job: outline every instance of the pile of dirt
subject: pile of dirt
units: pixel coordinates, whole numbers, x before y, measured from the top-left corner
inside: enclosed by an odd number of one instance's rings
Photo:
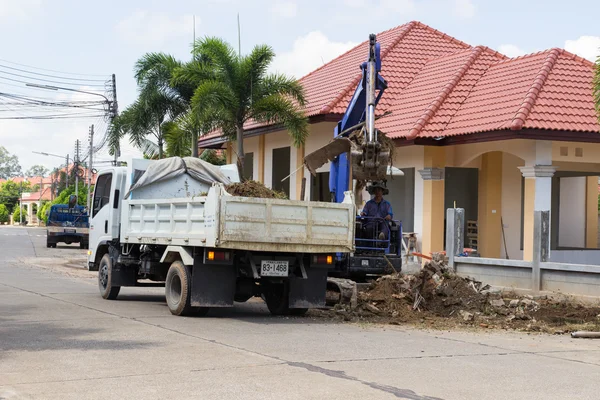
[[[415,324],[430,328],[445,329],[458,326],[470,326],[480,328],[495,328],[554,333],[564,333],[579,330],[600,331],[600,307],[586,306],[567,298],[549,298],[545,296],[518,295],[514,293],[495,290],[473,279],[461,277],[449,269],[443,257],[439,254],[416,275],[393,274],[384,276],[373,282],[367,290],[358,293],[357,305],[353,307],[347,304],[338,305],[322,314],[331,318],[340,318],[347,321],[359,321],[396,324]]]
[[[242,182],[238,183],[233,183],[229,185],[225,186],[227,192],[234,196],[246,197],[263,198],[287,199],[287,195],[283,192],[281,192],[270,189],[263,184],[252,180]]]

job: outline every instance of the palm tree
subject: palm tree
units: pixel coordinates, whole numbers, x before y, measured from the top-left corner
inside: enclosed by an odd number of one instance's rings
[[[275,55],[270,46],[258,45],[247,55],[237,54],[229,44],[218,38],[208,37],[194,42],[193,52],[194,58],[203,62],[193,64],[194,69],[190,71],[190,66],[184,66],[176,75],[175,83],[197,84],[191,102],[193,114],[204,132],[219,129],[224,137],[237,142],[238,169],[243,177],[244,153],[243,144],[244,124],[250,120],[262,123],[282,124],[288,131],[296,147],[303,144],[308,134],[308,121],[302,109],[305,103],[304,89],[295,79],[279,74],[268,74],[267,70]],[[192,75],[202,79],[191,80]]]
[[[135,76],[139,89],[138,99],[113,121],[113,126],[110,132],[109,141],[112,145],[125,135],[129,135],[130,141],[143,151],[145,155],[151,158],[163,158],[165,139],[166,141],[165,122],[174,121],[189,110],[189,105],[194,88],[184,83],[177,85],[172,85],[173,74],[176,69],[181,68],[183,64],[171,56],[163,53],[148,53],[138,60],[135,66]]]

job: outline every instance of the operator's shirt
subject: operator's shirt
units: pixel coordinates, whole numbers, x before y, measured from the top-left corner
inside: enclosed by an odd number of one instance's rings
[[[385,218],[389,214],[393,219],[393,213],[391,204],[387,200],[383,199],[378,203],[373,199],[370,199],[365,205],[363,211],[366,217],[374,217]]]

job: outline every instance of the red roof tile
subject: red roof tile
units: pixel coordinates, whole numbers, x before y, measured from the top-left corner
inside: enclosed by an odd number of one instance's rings
[[[390,113],[377,121],[377,127],[393,138],[440,137],[491,131],[531,129],[600,132],[592,95],[593,64],[562,49],[555,49],[511,59],[486,47],[474,47],[446,35],[419,22],[412,22],[378,34],[376,39],[381,43],[382,74],[388,82],[388,87],[378,107],[378,113]],[[305,88],[307,101],[306,112],[308,116],[323,114],[343,114],[360,79],[360,64],[366,60],[368,42],[364,42],[299,80]]]

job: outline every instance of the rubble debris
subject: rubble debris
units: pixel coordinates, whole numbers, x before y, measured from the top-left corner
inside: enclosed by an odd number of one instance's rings
[[[506,329],[552,333],[559,331],[565,333],[576,331],[600,331],[600,307],[579,305],[568,298],[556,298],[540,295],[532,295],[520,296],[514,293],[491,288],[475,279],[460,276],[448,268],[447,260],[443,254],[433,254],[431,258],[416,275],[404,275],[397,273],[383,276],[374,281],[364,290],[357,293],[354,301],[336,305],[332,311],[317,311],[327,318],[341,318],[345,321],[361,321],[399,325],[405,323],[424,325],[428,328],[446,329],[451,327],[464,326],[471,328]]]
[[[465,321],[473,321],[474,319],[474,314],[467,312],[463,310],[461,310],[460,309],[459,314],[463,319]]]
[[[283,192],[280,192],[270,189],[263,184],[252,180],[242,182],[229,184],[225,186],[226,192],[234,196],[262,198],[287,199],[287,195]]]
[[[491,306],[496,307],[505,307],[505,303],[503,299],[491,299],[489,302]]]

